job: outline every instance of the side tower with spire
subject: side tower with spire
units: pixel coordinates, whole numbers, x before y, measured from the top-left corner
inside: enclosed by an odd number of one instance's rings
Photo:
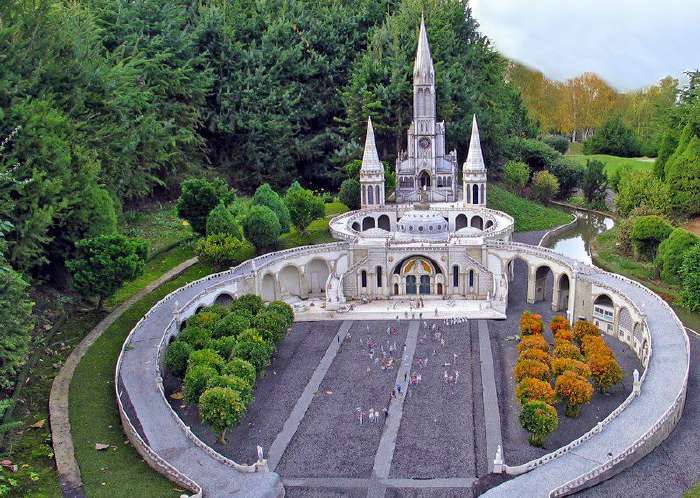
[[[429,201],[448,202],[457,200],[456,178],[457,168],[456,151],[445,154],[445,123],[436,121],[436,96],[435,73],[425,23],[422,16],[419,30],[417,49],[413,72],[413,119],[407,134],[407,150],[399,152],[396,165],[397,177],[396,202],[415,202],[420,196],[420,191],[426,191]]]
[[[378,157],[371,117],[368,117],[366,138],[360,174],[361,196],[361,208],[381,206],[385,205],[385,190],[384,167]]]
[[[482,206],[486,205],[486,191],[487,175],[480,143],[480,139],[476,116],[477,115],[473,115],[471,135],[467,158],[463,165],[463,189],[464,193],[463,200],[466,205]]]

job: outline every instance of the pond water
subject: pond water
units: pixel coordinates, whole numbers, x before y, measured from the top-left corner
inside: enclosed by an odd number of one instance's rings
[[[547,245],[555,251],[588,264],[592,263],[591,246],[593,240],[597,235],[610,229],[614,226],[614,220],[610,217],[595,213],[575,210],[579,217],[577,223],[569,229],[554,236]]]

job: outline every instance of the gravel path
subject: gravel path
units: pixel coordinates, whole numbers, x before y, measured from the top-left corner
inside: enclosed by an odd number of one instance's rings
[[[295,323],[291,331],[280,344],[272,364],[257,382],[254,393],[255,399],[241,423],[235,428],[227,431],[227,444],[223,447],[217,442],[217,438],[210,428],[200,422],[196,407],[182,407],[181,403],[171,400],[171,404],[185,421],[200,438],[221,453],[238,462],[252,462],[256,460],[256,445],[261,445],[267,453],[273,441],[282,428],[284,423],[342,322],[336,321]],[[167,380],[168,395],[179,388],[179,382],[171,378]]]
[[[429,478],[477,476],[476,461],[475,427],[473,414],[476,404],[481,411],[481,383],[474,384],[472,377],[472,366],[478,363],[478,352],[475,357],[472,352],[472,342],[477,340],[476,322],[472,321],[463,324],[446,326],[440,321],[427,321],[428,328],[421,327],[412,369],[413,373],[421,373],[422,382],[410,390],[405,402],[404,412],[391,471],[391,477]],[[453,376],[456,369],[460,372],[456,385],[448,387],[444,380],[444,371]],[[444,347],[430,330],[433,324],[437,325],[445,342]],[[418,358],[428,359],[428,366],[423,368],[418,365]],[[453,354],[458,354],[455,365]],[[472,332],[470,324],[475,324]]]
[[[284,477],[371,477],[375,454],[384,428],[383,416],[373,423],[359,424],[355,410],[359,406],[366,412],[371,408],[380,411],[387,406],[396,377],[397,368],[382,370],[371,360],[367,351],[367,328],[369,324],[369,335],[377,344],[386,346],[387,336],[385,331],[388,325],[395,327],[396,321],[354,322],[350,332],[352,337],[343,344],[328,372],[315,399],[277,467],[278,472]],[[395,340],[398,350],[393,356],[399,359],[405,342],[408,322],[402,321],[399,326],[397,335],[389,337],[391,345]],[[369,377],[365,370],[369,366],[371,370]]]

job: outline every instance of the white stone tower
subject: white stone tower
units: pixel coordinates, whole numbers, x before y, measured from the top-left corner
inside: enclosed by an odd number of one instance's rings
[[[365,145],[360,173],[361,195],[361,208],[381,206],[385,205],[385,191],[384,166],[379,160],[376,146],[371,117],[368,117],[367,130]]]
[[[474,114],[472,125],[470,144],[467,158],[463,165],[463,183],[464,195],[463,200],[466,205],[486,206],[486,190],[487,174],[482,153],[476,116]]]

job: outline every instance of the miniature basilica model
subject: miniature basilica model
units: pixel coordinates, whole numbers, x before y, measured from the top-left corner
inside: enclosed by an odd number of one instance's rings
[[[477,119],[473,117],[469,150],[463,166],[463,186],[457,187],[458,169],[456,151],[445,154],[445,123],[436,121],[436,98],[435,75],[425,25],[421,22],[417,53],[414,66],[413,120],[408,131],[407,151],[399,154],[396,163],[397,188],[395,192],[395,204],[386,205],[383,165],[378,157],[371,117],[368,121],[360,178],[361,188],[361,209],[336,218],[331,223],[331,231],[336,238],[351,241],[347,268],[336,268],[327,280],[326,309],[342,310],[349,301],[367,302],[396,299],[403,300],[421,298],[421,304],[425,305],[426,300],[447,301],[453,307],[455,299],[463,300],[459,307],[471,307],[485,316],[496,318],[505,317],[507,282],[500,282],[500,268],[489,270],[487,239],[510,241],[514,221],[509,215],[486,208],[486,169],[481,149]]]

